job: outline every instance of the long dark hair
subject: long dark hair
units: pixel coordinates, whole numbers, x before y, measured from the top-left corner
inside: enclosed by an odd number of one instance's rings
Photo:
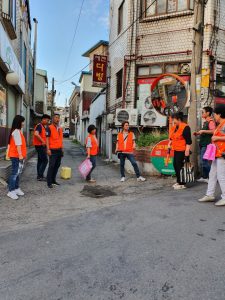
[[[25,120],[26,119],[22,116],[20,115],[16,115],[14,119],[12,125],[9,137],[9,139],[8,143],[10,144],[10,140],[13,132],[15,132],[13,131],[17,129],[21,130],[22,128],[22,124]]]

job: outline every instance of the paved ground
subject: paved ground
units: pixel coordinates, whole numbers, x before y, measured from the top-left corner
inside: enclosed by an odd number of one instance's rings
[[[35,158],[30,161],[23,177],[22,187],[27,193],[26,197],[16,202],[6,199],[4,189],[0,190],[2,197],[0,204],[0,300],[62,300],[66,299],[85,300],[112,300],[116,299],[137,300],[225,300],[225,275],[225,208],[217,208],[210,204],[198,204],[195,199],[204,193],[205,185],[198,185],[184,191],[175,192],[170,189],[171,179],[150,178],[145,184],[137,184],[136,180],[131,178],[124,184],[118,183],[118,167],[100,161],[96,176],[100,185],[109,187],[116,195],[108,198],[91,198],[81,194],[84,184],[77,171],[77,166],[82,159],[81,150],[69,141],[66,144],[66,154],[63,165],[69,165],[74,169],[73,179],[69,181],[61,181],[62,186],[50,192],[43,183],[36,183],[34,174],[35,166]]]

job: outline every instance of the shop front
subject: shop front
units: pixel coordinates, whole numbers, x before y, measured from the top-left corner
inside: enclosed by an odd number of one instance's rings
[[[0,138],[0,149],[4,149],[7,145],[9,132],[15,115],[20,113],[22,107],[22,103],[23,95],[25,92],[25,77],[15,53],[8,37],[2,25],[0,23]],[[18,82],[14,84],[6,80],[7,73],[14,73],[18,78]]]

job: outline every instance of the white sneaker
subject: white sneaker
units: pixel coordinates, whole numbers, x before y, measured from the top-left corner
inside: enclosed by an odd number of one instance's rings
[[[205,196],[202,198],[197,201],[199,202],[203,202],[201,203],[206,202],[214,202],[215,201],[215,197],[213,196],[206,196],[208,195]]]
[[[174,189],[175,190],[181,190],[186,189],[186,186],[184,185],[179,185],[179,184],[175,186]]]
[[[180,185],[178,184],[180,183],[175,183],[172,187],[174,188]]]
[[[138,178],[137,177],[137,181],[140,182],[145,182],[146,180],[147,179],[141,176]]]
[[[215,206],[219,206],[217,207],[221,206],[225,206],[225,199],[223,199],[219,200],[219,201],[215,203]]]
[[[197,182],[202,183],[207,183],[208,185],[208,179],[201,178],[197,180]]]
[[[125,177],[122,177],[120,181],[121,182],[125,182]]]
[[[10,191],[12,192],[8,192],[7,196],[13,200],[18,200],[19,198],[15,192],[16,191]]]
[[[19,196],[24,196],[25,195],[23,191],[19,188],[15,190],[16,195]]]

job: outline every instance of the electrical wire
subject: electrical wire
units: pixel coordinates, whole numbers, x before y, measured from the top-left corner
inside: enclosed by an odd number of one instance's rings
[[[126,28],[127,29],[123,31],[109,46],[109,48],[123,35],[131,28],[136,24],[138,20],[142,19],[143,15],[149,10],[149,8],[155,4],[157,0],[153,0],[149,6],[144,9],[146,10],[143,10],[139,17],[138,17]],[[70,77],[69,78],[59,82],[58,84],[62,84],[67,82],[74,78],[74,77],[78,75],[92,63],[89,63],[88,65],[84,67],[79,71],[75,74]]]
[[[84,1],[86,0],[82,0],[81,6],[79,12],[76,24],[71,45],[67,58],[65,67],[64,71],[63,76],[64,77],[68,67],[69,62],[73,48],[74,42],[76,37],[79,24],[83,8],[84,4]]]

